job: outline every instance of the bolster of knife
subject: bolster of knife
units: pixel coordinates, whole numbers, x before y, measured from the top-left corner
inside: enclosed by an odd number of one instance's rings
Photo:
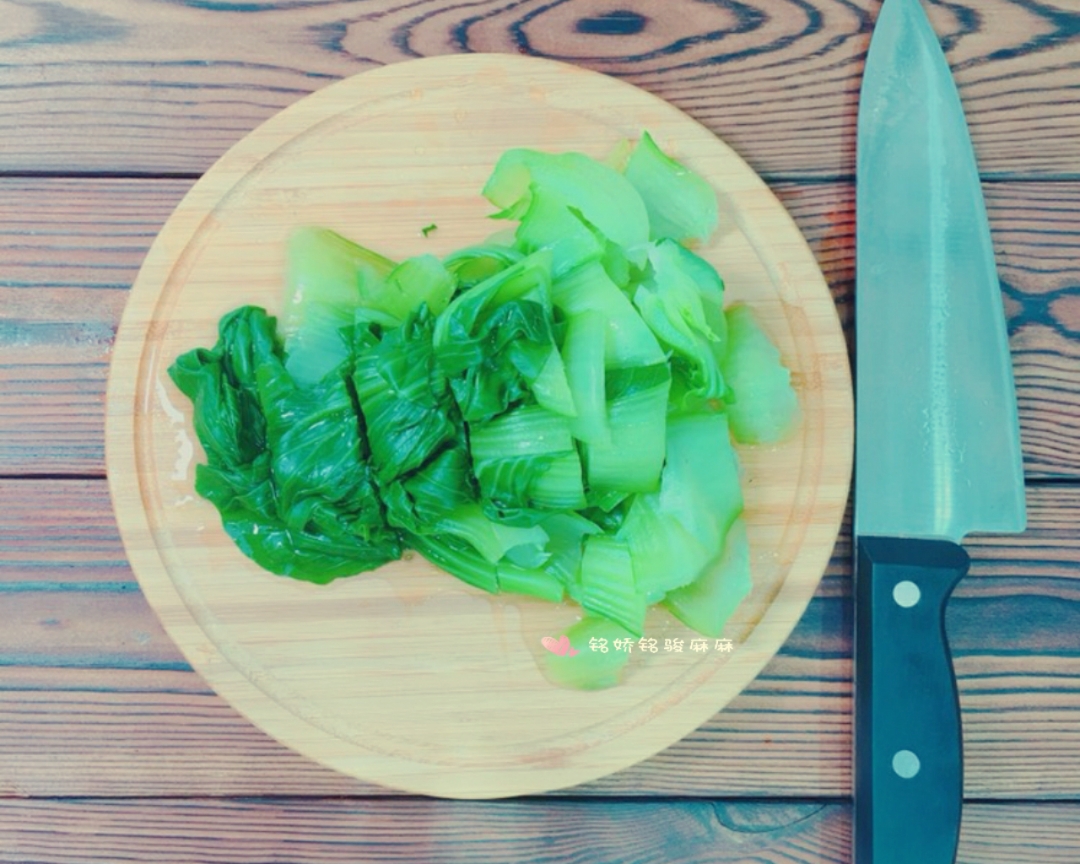
[[[968,571],[969,559],[962,547],[948,541],[870,537],[857,538],[854,657],[856,681],[854,716],[855,797],[854,838],[856,864],[952,864],[958,843],[963,787],[962,742],[958,696],[944,625],[945,605],[959,579]]]

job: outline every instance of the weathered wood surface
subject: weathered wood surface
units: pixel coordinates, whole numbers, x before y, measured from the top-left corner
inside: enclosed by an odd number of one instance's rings
[[[837,804],[801,803],[767,805],[714,803],[578,802],[509,802],[489,804],[414,800],[370,801],[105,801],[83,802],[0,802],[0,862],[112,862],[120,858],[157,862],[190,861],[399,862],[422,864],[522,864],[540,859],[553,864],[588,861],[634,864],[704,864],[708,862],[773,862],[777,864],[839,864],[850,859],[850,818],[847,808]],[[1075,813],[1065,809],[1063,821],[1074,822]],[[229,844],[219,842],[222,835],[230,836]]]
[[[0,801],[0,862],[34,862],[38,864],[112,864],[120,859],[147,862],[289,862],[293,864],[384,864],[521,864],[542,860],[548,864],[570,864],[582,861],[627,864],[845,864],[850,861],[851,814],[849,805],[823,802],[635,802],[521,801],[484,804],[418,800],[321,800],[297,799],[196,801],[108,799],[84,801]],[[957,864],[1075,864],[1080,841],[1080,804],[967,804],[963,814]]]
[[[570,62],[624,78],[673,102],[744,152],[756,170],[769,174],[832,176],[853,173],[855,112],[861,67],[878,4],[873,0],[797,2],[769,0],[726,5],[705,0],[561,0],[482,0],[463,4],[434,0],[380,0],[361,3],[232,2],[113,0],[63,0],[48,2],[0,1],[0,171],[202,172],[230,145],[281,108],[331,81],[378,65],[415,57],[466,51],[522,52]],[[1080,158],[1080,103],[1073,97],[1080,47],[1075,0],[935,3],[930,16],[947,49],[967,111],[984,174],[1041,177],[1076,174]]]
[[[163,632],[125,564],[104,480],[4,480],[0,489],[0,606],[6,626],[0,632],[0,794],[47,796],[131,795],[380,794],[381,790],[341,778],[294,755],[253,728],[201,682]],[[1080,519],[1080,489],[1051,485],[1030,489],[1030,529],[1019,538],[987,538],[971,543],[974,567],[951,601],[947,623],[959,677],[965,737],[965,788],[968,798],[1074,798],[1080,791],[1080,543],[1074,527]],[[679,744],[636,767],[575,790],[575,795],[842,796],[850,794],[850,587],[847,544],[843,541],[811,606],[789,641],[760,677],[725,710]]]
[[[111,346],[128,290],[153,238],[192,182],[181,180],[0,179],[0,433],[0,475],[75,473],[104,474],[104,392]],[[1080,478],[1080,379],[1080,183],[987,183],[986,192],[1009,319],[1019,393],[1026,470],[1029,478],[1052,477]],[[847,183],[779,183],[774,187],[811,244],[848,325],[852,316],[854,219],[852,186]]]
[[[728,709],[678,745],[628,771],[563,795],[510,803],[465,804],[394,797],[306,762],[260,733],[208,689],[164,636],[125,563],[103,479],[103,396],[112,339],[131,281],[152,239],[186,189],[226,148],[276,111],[339,77],[410,57],[465,51],[515,51],[554,57],[624,78],[668,99],[720,135],[771,181],[809,239],[848,323],[852,298],[854,129],[858,85],[878,0],[722,4],[711,0],[531,0],[310,2],[235,0],[0,0],[0,479],[0,519],[0,862],[192,861],[747,862],[836,864],[850,857],[850,610],[847,529],[809,613],[766,672]],[[960,678],[965,737],[965,812],[958,864],[1076,864],[1080,855],[1080,771],[1080,485],[1080,465],[1080,101],[1075,98],[1080,52],[1078,0],[983,0],[928,6],[959,83],[986,186],[1019,386],[1031,526],[1024,535],[972,541],[974,568],[949,605],[948,624]]]

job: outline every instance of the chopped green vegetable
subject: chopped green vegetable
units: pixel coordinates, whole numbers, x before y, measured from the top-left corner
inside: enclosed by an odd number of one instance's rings
[[[586,610],[616,623],[634,635],[641,637],[648,604],[646,599],[637,589],[634,582],[631,554],[626,543],[604,534],[597,534],[586,537],[580,571],[579,601]]]
[[[450,535],[420,535],[407,533],[405,536],[408,546],[418,551],[426,558],[450,574],[466,583],[492,593],[497,593],[499,589],[498,576],[496,565],[489,562],[473,547],[467,542]]]
[[[539,523],[548,535],[547,551],[551,554],[544,566],[545,570],[556,577],[567,589],[577,585],[585,538],[592,535],[601,533],[603,529],[599,525],[576,512],[550,514]]]
[[[350,329],[358,312],[386,324],[396,323],[396,317],[383,307],[381,299],[386,278],[396,266],[393,262],[327,229],[303,226],[295,231],[289,241],[286,291],[281,329],[288,372],[301,384],[314,384],[350,357]]]
[[[606,405],[610,435],[606,442],[592,442],[583,446],[589,485],[593,491],[648,492],[657,488],[664,460],[667,419],[666,414],[670,374],[665,364],[628,370],[617,370],[621,375],[608,375],[607,388],[609,396]],[[623,380],[633,381],[629,373],[637,373],[639,379],[648,375],[645,386],[632,385],[613,395],[613,383]]]
[[[690,628],[709,637],[718,637],[722,633],[724,625],[751,589],[751,578],[749,548],[745,523],[739,518],[729,530],[722,555],[704,569],[693,583],[670,592],[664,600],[664,606]]]
[[[457,278],[459,286],[463,289],[470,288],[523,259],[524,255],[513,247],[490,243],[460,249],[445,258],[443,263],[447,270]]]
[[[649,248],[650,274],[634,293],[634,303],[645,321],[661,343],[671,349],[690,369],[689,378],[696,394],[705,399],[721,399],[725,389],[717,358],[722,346],[722,336],[711,329],[705,310],[711,299],[705,299],[692,271],[686,265],[684,259],[685,250],[674,241],[664,240]]]
[[[550,296],[550,253],[542,249],[459,294],[436,322],[432,341],[441,372],[446,375],[465,420],[470,421],[489,419],[501,414],[530,395],[540,404],[562,414],[574,414],[573,402],[555,343]]]
[[[396,266],[394,262],[345,238],[330,229],[306,226],[295,229],[290,238],[287,252],[288,260],[284,312],[280,330],[287,351],[293,351],[291,341],[302,327],[311,305],[325,305],[347,311],[350,324],[353,310],[359,306],[373,306],[379,309],[379,299],[385,278]]]
[[[570,319],[589,311],[604,316],[608,326],[605,344],[605,365],[609,367],[634,367],[664,363],[667,358],[649,327],[600,263],[589,262],[553,282],[551,289],[553,305]]]
[[[368,570],[401,557],[402,547],[398,533],[387,527],[358,429],[357,416],[343,377],[328,376],[312,388],[298,388],[283,366],[274,320],[261,309],[247,306],[226,315],[219,324],[219,341],[212,350],[196,349],[180,356],[169,370],[173,382],[195,405],[195,429],[209,462],[196,467],[195,489],[220,511],[225,530],[243,552],[272,573],[320,583]]]
[[[681,524],[676,514],[662,509],[659,493],[648,493],[635,496],[617,536],[627,542],[636,592],[647,597],[663,597],[668,591],[691,582],[710,559],[709,551]]]
[[[595,232],[576,208],[567,205],[561,197],[534,184],[530,186],[528,194],[529,204],[522,216],[516,235],[516,243],[524,252],[533,252],[542,249],[550,250],[552,258],[551,270],[554,277],[558,277],[590,261],[601,261],[606,251],[604,237]]]
[[[416,533],[424,533],[463,505],[475,500],[473,488],[475,484],[467,451],[463,444],[455,444],[434,457],[421,468],[406,478],[381,486],[380,490],[386,507],[387,521],[391,526]]]
[[[581,465],[571,434],[569,420],[538,405],[528,405],[510,411],[495,420],[470,425],[470,442],[473,465],[482,494],[501,509],[536,508],[559,510],[575,510],[585,505]]]
[[[492,565],[498,563],[513,549],[524,546],[534,546],[542,549],[548,539],[546,533],[540,527],[523,528],[504,525],[490,519],[476,502],[459,507],[443,518],[434,523],[432,533],[454,536],[464,540]]]
[[[565,586],[559,578],[540,566],[526,567],[507,560],[497,564],[497,577],[500,590],[511,593],[533,596],[552,602],[562,602],[565,592]]]
[[[570,422],[570,428],[574,437],[583,442],[604,445],[610,443],[611,434],[607,418],[605,382],[605,353],[608,321],[601,312],[587,310],[569,318],[562,350],[568,383],[575,407],[575,415]]]
[[[568,653],[563,655],[546,652],[545,661],[548,674],[553,681],[565,687],[584,690],[606,689],[617,685],[637,643],[629,632],[615,623],[604,618],[587,616],[565,631],[571,647],[579,653],[572,656]]]
[[[382,289],[381,308],[401,321],[424,304],[435,315],[440,314],[447,306],[457,287],[455,278],[434,255],[421,255],[402,262],[387,275]]]
[[[733,395],[728,406],[732,432],[738,442],[750,444],[775,443],[783,438],[793,426],[798,413],[798,402],[790,383],[790,371],[782,365],[780,353],[757,324],[749,308],[743,305],[735,305],[725,312],[728,324],[728,346],[722,368]]]
[[[635,582],[639,592],[651,597],[658,596],[692,582],[708,562],[720,555],[730,523],[742,512],[743,504],[736,457],[730,443],[726,417],[719,413],[704,413],[696,415],[671,417],[668,424],[665,461],[659,492],[636,496],[616,537],[627,543],[631,554]]]
[[[421,233],[425,238],[429,236],[433,231],[437,230],[437,226],[434,222],[421,229]]]
[[[170,367],[171,378],[194,405],[194,426],[208,462],[196,470],[196,490],[219,510],[224,528],[242,552],[273,573],[321,583],[381,566],[412,548],[460,580],[483,590],[578,602],[590,615],[567,632],[578,653],[546,658],[551,680],[588,690],[617,684],[650,605],[660,602],[695,631],[716,636],[751,586],[738,459],[731,442],[775,442],[791,427],[798,405],[779,354],[743,306],[724,311],[724,283],[710,262],[680,244],[707,239],[716,226],[716,196],[707,182],[662,153],[646,133],[636,145],[621,143],[604,164],[578,153],[550,154],[521,149],[504,153],[483,191],[503,220],[517,220],[517,228],[440,258],[424,253],[396,263],[325,228],[298,228],[289,243],[285,303],[281,326],[264,311],[247,305],[222,318],[215,348],[189,350]]]
[[[496,206],[504,208],[499,218],[521,219],[527,212],[532,199],[532,191],[537,189],[577,211],[606,237],[623,248],[632,260],[644,261],[644,245],[649,237],[648,213],[641,197],[626,177],[610,167],[580,153],[549,154],[527,149],[514,149],[502,154],[482,194]]]
[[[380,483],[386,484],[421,467],[437,452],[462,438],[463,422],[452,401],[447,380],[437,370],[432,342],[433,320],[424,306],[417,316],[412,316],[399,327],[384,331],[379,339],[370,328],[359,332],[352,380],[365,423],[367,436]]]
[[[695,240],[703,242],[711,236],[718,223],[718,206],[716,194],[704,179],[662,152],[649,134],[645,132],[629,159],[624,174],[641,196],[648,214],[650,239],[670,238],[676,241]]]

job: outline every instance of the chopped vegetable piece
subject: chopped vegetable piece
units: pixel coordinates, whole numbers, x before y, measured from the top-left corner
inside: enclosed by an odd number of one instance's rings
[[[385,278],[396,266],[394,262],[345,238],[332,230],[311,226],[302,226],[290,235],[287,253],[288,260],[284,309],[280,330],[287,351],[291,350],[290,341],[303,324],[307,304],[315,303],[348,310],[351,321],[351,309],[377,298]]]
[[[403,261],[387,275],[382,290],[380,307],[399,320],[403,320],[423,304],[435,315],[440,314],[447,306],[456,288],[456,279],[434,255],[422,255]]]
[[[549,515],[539,524],[547,532],[549,539],[547,547],[550,556],[543,566],[545,570],[557,578],[567,589],[580,583],[580,566],[586,537],[603,532],[600,526],[575,512],[566,512]]]
[[[667,362],[667,358],[652,332],[631,303],[598,262],[590,262],[554,282],[551,291],[554,305],[570,318],[590,311],[602,315],[608,323],[607,338],[605,344],[605,365],[609,367],[625,367],[644,366]]]
[[[630,552],[626,543],[602,533],[586,537],[580,571],[580,603],[586,610],[614,621],[637,637],[642,635],[647,605],[646,600],[637,590],[634,582]]]
[[[530,392],[541,405],[563,414],[574,414],[573,401],[564,373],[559,381],[562,362],[551,358],[558,353],[553,330],[550,294],[550,251],[540,250],[458,295],[435,323],[433,342],[439,367],[447,377],[464,419],[470,421],[489,419],[522,402]]]
[[[352,311],[346,313],[342,308],[312,301],[306,305],[303,322],[289,342],[290,347],[286,359],[286,367],[290,375],[300,384],[314,385],[348,361],[351,355],[350,345],[353,320]]]
[[[670,592],[663,602],[665,607],[690,628],[710,638],[719,637],[731,615],[751,590],[750,554],[745,522],[740,518],[732,526],[728,532],[722,555],[709,565],[693,583]]]
[[[711,236],[718,224],[718,203],[716,193],[706,180],[662,152],[649,134],[645,132],[629,159],[625,172],[626,177],[638,192],[644,202],[649,217],[650,239],[670,238],[677,241],[694,240],[703,242]]]
[[[437,371],[432,342],[433,320],[425,308],[395,329],[384,331],[380,339],[367,329],[358,335],[361,347],[356,353],[352,379],[366,428],[368,442],[376,465],[380,483],[387,484],[419,468],[437,452],[463,438],[463,422],[451,399],[447,380]]]
[[[736,458],[731,445],[726,419],[723,414],[672,417],[668,423],[666,458],[659,492],[635,496],[616,537],[627,543],[631,554],[635,582],[639,592],[652,597],[692,582],[706,564],[720,554],[729,525],[741,513],[743,505]]]
[[[545,651],[545,660],[548,676],[555,682],[570,689],[595,690],[617,686],[631,656],[634,640],[629,632],[612,621],[602,618],[588,616],[564,631],[572,647],[578,653],[560,655]]]
[[[617,171],[580,153],[549,154],[527,149],[513,149],[502,154],[482,194],[496,206],[504,208],[502,217],[520,219],[527,210],[531,199],[530,188],[540,188],[580,212],[583,217],[613,242],[621,246],[632,260],[640,264],[644,259],[644,244],[649,240],[649,221],[644,203],[632,184]]]
[[[271,455],[270,471],[276,493],[278,514],[288,529],[302,531],[325,520],[348,519],[350,530],[365,536],[387,534],[369,466],[362,459],[366,449],[360,437],[355,409],[344,378],[329,376],[313,388],[301,388],[288,376],[279,360],[273,355],[265,358],[256,371],[259,399],[266,422],[265,446]]]
[[[736,305],[727,310],[728,332],[728,348],[722,368],[733,395],[728,404],[732,432],[739,443],[756,444],[774,443],[785,437],[794,425],[798,412],[798,402],[790,383],[790,371],[782,365],[780,353],[757,324],[748,306]]]
[[[580,461],[571,437],[569,420],[537,405],[516,408],[491,422],[471,425],[469,435],[474,469],[482,494],[501,508],[541,508],[569,510],[584,506],[584,491]]]
[[[721,399],[724,395],[725,389],[717,358],[722,337],[713,332],[706,317],[705,306],[694,272],[684,264],[683,249],[675,241],[665,240],[649,248],[650,274],[636,290],[633,300],[642,317],[661,343],[674,350],[691,368],[690,378],[695,393],[705,399]]]
[[[630,389],[610,399],[606,405],[611,438],[606,442],[591,442],[583,446],[589,486],[595,491],[650,492],[658,487],[665,454],[666,410],[670,380],[666,366],[641,368],[660,371],[663,376],[659,382],[640,389]],[[609,376],[609,393],[612,380]]]
[[[347,360],[350,354],[350,335],[341,331],[352,326],[357,308],[363,308],[372,318],[394,324],[395,318],[378,304],[386,279],[395,266],[393,262],[327,229],[303,226],[294,232],[289,241],[286,291],[281,330],[286,356],[286,368],[301,384],[313,384]]]
[[[468,503],[460,506],[434,524],[432,533],[457,537],[465,541],[487,561],[495,565],[512,549],[520,546],[534,546],[542,550],[547,540],[547,535],[541,527],[526,528],[509,526],[490,519],[477,503]]]
[[[565,586],[556,576],[539,567],[527,567],[508,562],[502,562],[496,567],[499,587],[504,592],[533,596],[553,602],[561,602],[565,594]]]
[[[533,396],[540,405],[552,411],[571,418],[577,414],[573,396],[569,384],[563,359],[556,343],[548,353],[538,372],[528,385]],[[552,335],[557,344],[557,328],[553,322]]]
[[[492,593],[499,593],[498,578],[496,565],[488,561],[464,541],[450,535],[427,535],[405,534],[409,547],[419,552],[432,563],[464,582]]]
[[[667,430],[667,458],[660,490],[660,506],[666,512],[674,514],[684,528],[713,556],[719,553],[725,533],[732,522],[744,509],[737,457],[731,443],[726,414],[720,413],[672,417]]]
[[[636,495],[617,536],[627,544],[630,554],[635,587],[638,594],[662,596],[673,589],[692,582],[716,551],[707,548],[682,525],[677,515],[662,508],[659,492]]]
[[[465,248],[452,253],[442,261],[446,269],[455,276],[461,288],[466,289],[482,282],[521,260],[525,256],[512,246],[491,242]]]
[[[609,322],[601,312],[587,310],[569,318],[562,351],[569,385],[575,408],[575,416],[570,423],[571,432],[578,440],[602,445],[610,442],[610,431],[607,418],[605,387],[605,347]]]
[[[421,468],[405,478],[381,485],[380,489],[386,508],[386,517],[389,525],[415,533],[425,533],[459,507],[475,499],[474,488],[475,482],[472,475],[470,459],[463,443],[458,443],[435,456]]]
[[[550,250],[552,257],[551,271],[554,277],[560,276],[589,261],[601,261],[606,251],[605,237],[594,232],[575,208],[568,206],[560,196],[540,188],[535,183],[530,186],[528,196],[529,204],[522,217],[516,233],[516,244],[525,252],[530,253],[542,249]]]
[[[169,369],[170,378],[195,406],[195,429],[209,463],[196,466],[195,490],[220,510],[223,527],[243,553],[272,573],[320,583],[375,568],[400,557],[403,548],[396,533],[386,526],[358,433],[357,418],[343,379],[329,376],[311,389],[298,389],[283,366],[274,320],[261,309],[247,305],[227,314],[219,324],[219,341],[212,350],[196,349],[180,356]]]

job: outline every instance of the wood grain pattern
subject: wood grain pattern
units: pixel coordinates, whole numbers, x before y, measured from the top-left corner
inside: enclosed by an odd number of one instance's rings
[[[10,503],[0,512],[0,597],[5,625],[0,631],[0,794],[47,796],[148,795],[384,794],[386,790],[349,780],[296,756],[252,727],[192,673],[141,596],[125,563],[104,481],[0,481],[0,499]],[[950,603],[947,623],[960,681],[965,740],[965,793],[972,798],[1074,798],[1080,791],[1080,543],[1074,527],[1080,519],[1080,488],[1048,486],[1029,491],[1030,528],[1022,535],[975,539],[970,547],[975,564]],[[850,794],[850,634],[849,549],[845,538],[806,613],[775,659],[733,703],[683,740],[640,765],[572,791],[584,795],[841,796]]]
[[[588,800],[472,805],[406,800],[266,797],[386,795],[297,756],[251,727],[189,670],[140,596],[120,546],[103,480],[0,482],[0,862],[196,861],[610,861],[834,864],[850,860],[850,813],[835,797],[849,795],[850,666],[847,536],[843,534],[829,572],[792,639],[736,703],[683,741],[640,765],[574,791]],[[706,123],[771,178],[842,179],[853,172],[856,90],[878,0],[759,0],[727,5],[707,0],[367,0],[363,3],[232,0],[0,0],[0,173],[134,174],[139,180],[0,178],[0,476],[103,475],[104,382],[118,317],[149,242],[195,177],[258,123],[312,91],[365,68],[420,55],[489,50],[557,56],[644,86]],[[962,0],[928,7],[957,76],[984,177],[1055,182],[992,182],[986,191],[1012,328],[1028,478],[1080,479],[1080,248],[1078,155],[1080,12],[1073,0]],[[1077,487],[1029,488],[1032,528],[1018,538],[986,538],[972,544],[976,565],[949,607],[949,632],[959,653],[966,749],[966,795],[982,798],[1077,798],[1080,750]],[[1075,864],[1080,858],[1080,820],[1075,803],[966,805],[958,864]],[[844,319],[850,318],[854,226],[851,188],[843,183],[772,183],[811,242]],[[806,796],[792,803],[649,801],[656,796]],[[602,802],[612,795],[645,800]]]
[[[439,0],[371,0],[361,4],[269,2],[181,2],[148,4],[132,0],[61,0],[47,4],[1,0],[0,5],[0,58],[5,73],[0,93],[0,171],[80,171],[203,172],[231,144],[280,109],[332,81],[383,63],[455,52],[509,52],[555,58],[623,78],[656,93],[700,120],[747,156],[755,170],[768,174],[831,176],[853,173],[856,90],[877,4],[874,0],[797,2],[774,0],[722,5],[706,0],[559,0],[475,0],[465,4]],[[1080,54],[1077,11],[1066,1],[991,0],[933,5],[930,18],[946,47],[967,110],[982,171],[987,175],[1039,177],[1077,173],[1080,139],[1074,134],[1080,111],[1071,89]]]
[[[111,347],[129,289],[151,242],[192,181],[26,180],[0,179],[0,474],[19,466],[21,473],[103,473],[104,393]]]
[[[468,802],[274,799],[263,800],[176,801],[150,800],[0,801],[0,862],[47,864],[91,864],[129,860],[177,864],[287,861],[293,864],[327,864],[362,861],[366,864],[519,864],[541,860],[548,864],[574,864],[583,860],[627,864],[846,864],[850,859],[850,807],[842,804],[799,800],[788,803],[708,802],[618,802],[532,801],[477,804]],[[1080,838],[1080,805],[970,804],[964,808],[957,864],[1075,864]]]
[[[840,864],[849,858],[850,819],[844,807],[813,802],[767,805],[715,803],[657,803],[505,802],[480,804],[417,800],[375,801],[238,801],[176,802],[0,802],[0,862],[33,861],[37,864],[112,861],[127,858],[150,862],[239,861],[340,862],[403,862],[409,864],[523,864],[541,859],[554,864],[589,861],[629,864],[736,864]],[[24,830],[26,824],[55,826],[50,830]]]
[[[85,664],[6,667],[0,692],[0,755],[0,797],[133,796],[200,796],[286,794],[311,796],[392,795],[392,791],[335,773],[277,744],[245,721],[194,674],[111,656],[105,666],[85,652],[79,659]],[[846,728],[843,662],[778,658],[722,720],[712,721],[655,757],[606,779],[576,787],[569,794],[599,799],[611,796],[839,796],[845,794],[848,774],[842,751]],[[146,619],[122,623],[141,625]]]
[[[0,475],[76,473],[104,474],[104,388],[112,342],[129,288],[155,235],[193,181],[177,180],[0,179]],[[1018,386],[1026,473],[1030,479],[1049,477],[1080,478],[1080,261],[1080,183],[1025,183],[987,183],[986,194],[1008,315]],[[777,183],[774,189],[805,235],[829,284],[850,338],[853,315],[854,199],[852,185],[840,183]]]

